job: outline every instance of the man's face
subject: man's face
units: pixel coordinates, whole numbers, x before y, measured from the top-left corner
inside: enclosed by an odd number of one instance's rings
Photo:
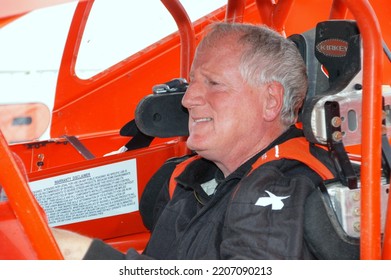
[[[197,54],[193,63],[190,75],[190,84],[182,101],[183,106],[189,110],[189,130],[190,134],[187,143],[189,149],[194,150],[203,157],[215,162],[220,162],[224,165],[229,165],[233,161],[242,161],[253,155],[255,146],[263,134],[264,91],[265,87],[254,88],[248,85],[240,74],[239,67],[240,58],[243,48],[237,44],[235,38],[217,42],[213,47],[200,49]]]

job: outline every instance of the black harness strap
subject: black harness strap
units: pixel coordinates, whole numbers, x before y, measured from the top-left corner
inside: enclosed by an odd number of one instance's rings
[[[146,135],[140,131],[137,127],[135,123],[135,120],[132,120],[123,127],[120,131],[120,135],[123,135],[132,136],[132,137],[127,143],[125,146],[129,152],[129,150],[130,150],[148,147],[155,137]]]

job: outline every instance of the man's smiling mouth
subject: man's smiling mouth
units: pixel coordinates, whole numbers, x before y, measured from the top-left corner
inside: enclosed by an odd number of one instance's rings
[[[214,119],[207,117],[203,118],[201,118],[193,119],[194,123],[199,123],[212,121]]]

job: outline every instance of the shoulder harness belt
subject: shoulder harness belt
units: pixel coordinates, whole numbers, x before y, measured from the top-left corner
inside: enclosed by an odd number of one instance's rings
[[[305,164],[319,175],[324,180],[334,179],[335,177],[329,169],[318,159],[310,153],[310,143],[303,137],[296,137],[298,138],[293,138],[281,144],[275,146],[262,155],[252,166],[251,170],[246,176],[250,175],[253,171],[262,165],[268,162],[283,159],[297,160]],[[179,176],[191,162],[201,158],[198,154],[178,164],[174,170],[171,176],[169,183],[169,194],[171,199],[176,187],[176,183],[175,178]]]

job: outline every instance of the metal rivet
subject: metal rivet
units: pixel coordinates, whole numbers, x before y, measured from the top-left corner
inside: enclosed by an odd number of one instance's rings
[[[334,141],[339,142],[342,140],[342,133],[339,131],[335,131],[334,133],[333,131],[332,137]]]
[[[332,118],[331,123],[333,127],[340,127],[342,122],[341,118],[336,116]]]
[[[354,231],[356,232],[360,232],[360,222],[355,222],[353,225]]]
[[[354,201],[359,201],[360,199],[360,192],[357,191],[353,193],[352,198]]]

